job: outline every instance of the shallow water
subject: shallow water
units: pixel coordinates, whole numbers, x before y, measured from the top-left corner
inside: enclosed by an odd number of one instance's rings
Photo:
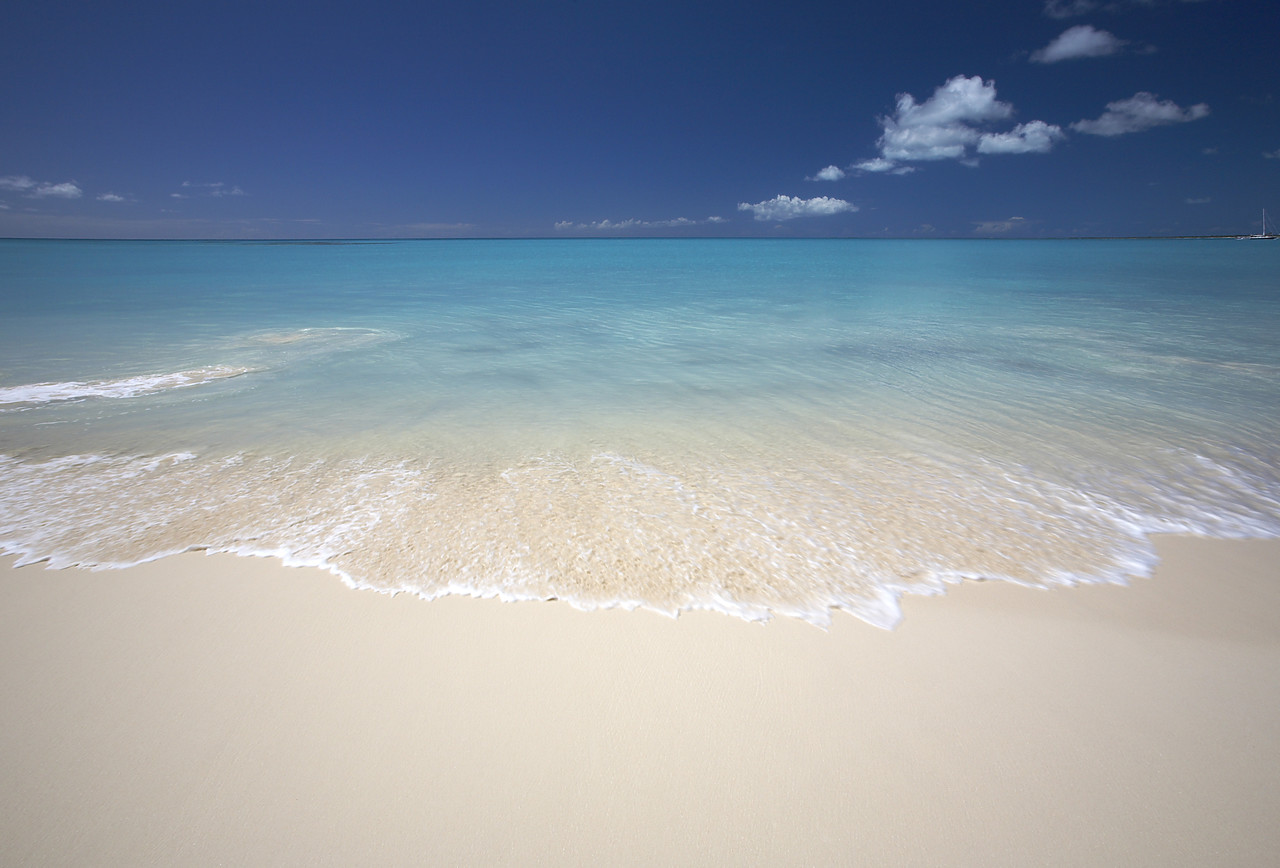
[[[897,621],[899,593],[932,591],[966,576],[1039,584],[1118,580],[1150,569],[1152,531],[1264,537],[1280,534],[1280,247],[1231,241],[969,242],[685,240],[543,240],[314,244],[0,241],[0,550],[56,564],[122,565],[193,547],[263,554],[330,568],[354,585],[415,592],[567,599],[581,606],[711,607],[754,619],[781,612],[825,624],[836,607],[885,627]]]

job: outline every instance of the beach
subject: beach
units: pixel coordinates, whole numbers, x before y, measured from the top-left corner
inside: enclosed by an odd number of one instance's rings
[[[353,590],[318,569],[289,569],[270,559],[188,553],[121,570],[15,568],[7,557],[1,574],[0,769],[4,779],[0,863],[33,865],[262,864],[291,865],[524,864],[1269,865],[1280,834],[1280,541],[1157,537],[1157,571],[1131,583],[1042,590],[998,582],[964,582],[941,596],[906,596],[902,625],[889,632],[837,612],[828,631],[792,617],[754,624],[714,612],[579,611],[560,601],[511,603],[454,596],[432,601]]]

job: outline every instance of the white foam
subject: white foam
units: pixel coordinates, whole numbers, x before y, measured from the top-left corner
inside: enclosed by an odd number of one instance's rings
[[[207,366],[194,369],[169,373],[137,376],[112,380],[83,382],[76,381],[30,384],[0,388],[0,406],[27,404],[43,404],[92,398],[128,398],[198,385],[208,382],[236,377],[252,372],[253,368],[226,366]]]
[[[1247,491],[1230,491],[1224,505],[1204,478],[1186,488],[1143,486],[1137,493],[1073,488],[1001,465],[946,466],[920,456],[864,456],[851,466],[709,465],[661,456],[601,452],[585,455],[548,454],[507,466],[407,460],[238,454],[206,457],[176,451],[149,456],[73,455],[38,461],[0,456],[0,552],[60,567],[115,568],[194,549],[275,558],[286,565],[324,568],[352,587],[432,598],[457,594],[508,601],[557,599],[583,610],[643,608],[674,617],[685,610],[712,610],[753,622],[788,615],[826,628],[836,609],[887,630],[899,623],[903,594],[939,594],[963,580],[998,580],[1038,587],[1124,581],[1150,573],[1156,556],[1148,535],[1159,532],[1257,536],[1280,535],[1274,498],[1247,511]]]

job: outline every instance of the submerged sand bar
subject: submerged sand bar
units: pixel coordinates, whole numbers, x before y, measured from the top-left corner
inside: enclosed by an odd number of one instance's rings
[[[789,618],[761,625],[702,611],[671,619],[646,611],[579,612],[564,604],[446,598],[432,602],[353,591],[319,570],[283,568],[271,560],[188,554],[120,571],[48,571],[36,566],[0,570],[0,863],[13,865],[804,864],[983,865],[1264,865],[1280,843],[1280,541],[1218,541],[1165,537],[1156,576],[1131,585],[1034,590],[1001,583],[965,583],[939,598],[904,597],[905,622],[891,633],[839,614],[828,632]]]

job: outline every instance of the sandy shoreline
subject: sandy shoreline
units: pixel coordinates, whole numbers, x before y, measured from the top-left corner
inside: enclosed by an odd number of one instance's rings
[[[761,626],[706,612],[670,619],[647,612],[579,612],[563,604],[395,598],[349,590],[330,575],[264,560],[190,554],[118,572],[52,571],[0,561],[0,863],[33,865],[250,864],[558,864],[1263,865],[1280,844],[1280,540],[1229,542],[1163,537],[1157,575],[1131,585],[1039,591],[995,583],[965,584],[938,598],[908,597],[904,624],[891,634],[838,614],[829,633],[787,618]]]

